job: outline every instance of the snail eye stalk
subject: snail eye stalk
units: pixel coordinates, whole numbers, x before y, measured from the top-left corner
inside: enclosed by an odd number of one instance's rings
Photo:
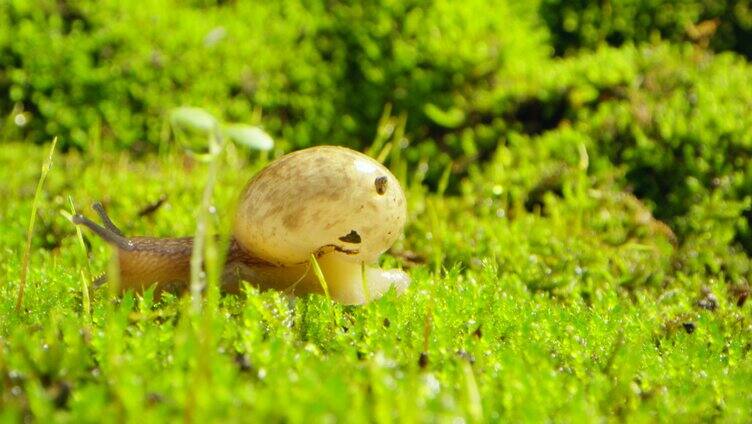
[[[106,213],[101,203],[97,202],[92,207],[103,221],[104,226],[98,224],[81,214],[77,214],[71,218],[73,223],[79,225],[84,225],[104,240],[122,250],[129,251],[135,249],[133,243],[124,236],[122,232],[110,219]]]
[[[119,235],[124,237],[124,233],[115,225],[106,212],[103,206],[100,202],[95,202],[92,207],[98,215],[103,224],[105,228]]]

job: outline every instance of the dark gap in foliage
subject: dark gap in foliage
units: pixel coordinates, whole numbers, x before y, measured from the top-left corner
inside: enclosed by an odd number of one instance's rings
[[[716,51],[734,51],[752,58],[752,11],[747,0],[718,1],[714,0],[693,0],[677,2],[670,0],[617,0],[605,2],[554,0],[545,0],[540,3],[539,14],[551,33],[551,40],[557,56],[571,54],[582,49],[593,49],[603,43],[617,47],[627,43],[639,43],[653,41],[658,38],[675,42],[690,41],[703,48],[710,48]]]
[[[571,110],[567,95],[563,93],[545,101],[539,98],[531,98],[521,101],[511,112],[507,114],[508,120],[521,126],[520,132],[529,135],[537,135],[549,130],[556,128]]]

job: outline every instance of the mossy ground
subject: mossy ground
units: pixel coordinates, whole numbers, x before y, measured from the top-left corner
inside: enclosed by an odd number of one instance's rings
[[[73,227],[59,211],[69,210],[68,197],[86,214],[92,201],[102,200],[128,234],[185,235],[194,233],[194,216],[206,175],[206,166],[177,151],[136,161],[125,154],[57,154],[44,189],[33,244],[28,285],[22,311],[15,310],[22,252],[34,189],[47,150],[26,144],[6,143],[0,151],[0,194],[5,199],[0,214],[0,413],[5,420],[33,417],[39,420],[81,421],[191,418],[196,421],[272,419],[297,422],[337,419],[350,421],[505,420],[597,421],[604,419],[701,421],[705,420],[742,421],[748,417],[752,380],[750,306],[743,303],[746,295],[730,282],[695,272],[670,271],[677,254],[670,232],[644,211],[637,200],[588,177],[584,168],[569,177],[560,195],[546,194],[539,205],[509,204],[497,169],[504,163],[521,163],[514,153],[502,153],[465,180],[459,194],[429,193],[420,184],[419,172],[402,173],[409,199],[410,221],[405,236],[384,259],[387,266],[406,266],[414,282],[404,295],[392,294],[363,307],[343,307],[317,295],[294,299],[275,292],[260,293],[250,288],[245,296],[206,296],[201,314],[192,313],[189,299],[168,296],[155,303],[150,293],[112,297],[106,287],[92,292],[90,316],[85,309],[81,273],[88,268]],[[215,198],[217,228],[226,231],[237,191],[266,159],[233,150],[224,155]],[[94,272],[108,269],[109,248],[87,233]],[[139,210],[165,195],[166,204],[148,217],[138,217]]]

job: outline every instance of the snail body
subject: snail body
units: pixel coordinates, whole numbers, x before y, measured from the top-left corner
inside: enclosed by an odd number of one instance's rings
[[[409,284],[409,277],[402,271],[380,269],[374,265],[380,255],[390,247],[400,235],[406,219],[406,200],[398,180],[382,165],[368,156],[346,148],[331,146],[319,146],[287,154],[268,165],[249,181],[241,193],[236,212],[233,233],[223,272],[223,290],[230,292],[238,291],[241,282],[246,281],[262,289],[284,290],[292,294],[322,293],[324,288],[311,267],[310,256],[316,256],[331,297],[344,304],[360,304],[378,297],[394,286],[400,292]],[[85,225],[118,249],[121,288],[139,290],[156,283],[156,291],[174,288],[186,288],[190,278],[190,258],[193,246],[192,238],[125,237],[99,206],[95,208],[104,222],[103,227],[80,215],[74,217],[74,223]]]

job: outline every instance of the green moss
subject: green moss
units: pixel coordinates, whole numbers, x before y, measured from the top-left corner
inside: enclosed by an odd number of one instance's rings
[[[745,326],[744,286],[702,267],[680,265],[697,261],[692,251],[677,246],[671,232],[637,199],[620,191],[618,184],[588,175],[586,150],[581,147],[587,138],[571,129],[535,139],[519,136],[497,151],[487,167],[462,180],[458,196],[427,194],[418,175],[408,174],[409,225],[405,236],[384,260],[388,266],[409,265],[420,255],[427,263],[408,269],[414,283],[403,296],[390,295],[365,307],[342,307],[317,296],[291,300],[278,293],[249,291],[245,297],[227,296],[205,306],[202,316],[192,315],[189,299],[166,298],[154,305],[150,295],[110,299],[105,289],[92,293],[90,321],[80,294],[80,270],[84,268],[75,230],[58,211],[68,209],[68,193],[80,207],[100,198],[128,234],[183,235],[193,233],[193,217],[205,176],[206,168],[177,153],[134,162],[126,155],[104,154],[94,160],[74,153],[60,156],[49,175],[39,212],[24,312],[14,312],[21,247],[43,149],[8,143],[0,152],[0,195],[11,201],[0,212],[0,272],[3,276],[0,294],[0,404],[7,417],[65,420],[95,420],[104,416],[168,420],[189,416],[197,420],[277,419],[295,421],[338,418],[363,421],[376,419],[423,420],[479,416],[486,420],[582,420],[615,417],[626,419],[743,419],[749,400],[742,389],[752,378],[747,358],[750,335]],[[219,228],[228,232],[231,207],[241,185],[261,164],[229,150],[220,173],[215,198]],[[108,248],[90,235],[93,271],[107,269]],[[168,202],[151,217],[137,218],[139,209],[166,193]]]
[[[722,1],[714,0],[671,1],[665,0],[620,0],[605,2],[540,0],[540,15],[551,32],[553,44],[559,54],[571,53],[581,48],[594,48],[602,44],[620,46],[626,43],[648,42],[662,39],[676,42],[691,41],[702,46],[708,46],[717,51],[736,51],[748,57],[752,56],[752,10],[747,1],[741,0]]]

